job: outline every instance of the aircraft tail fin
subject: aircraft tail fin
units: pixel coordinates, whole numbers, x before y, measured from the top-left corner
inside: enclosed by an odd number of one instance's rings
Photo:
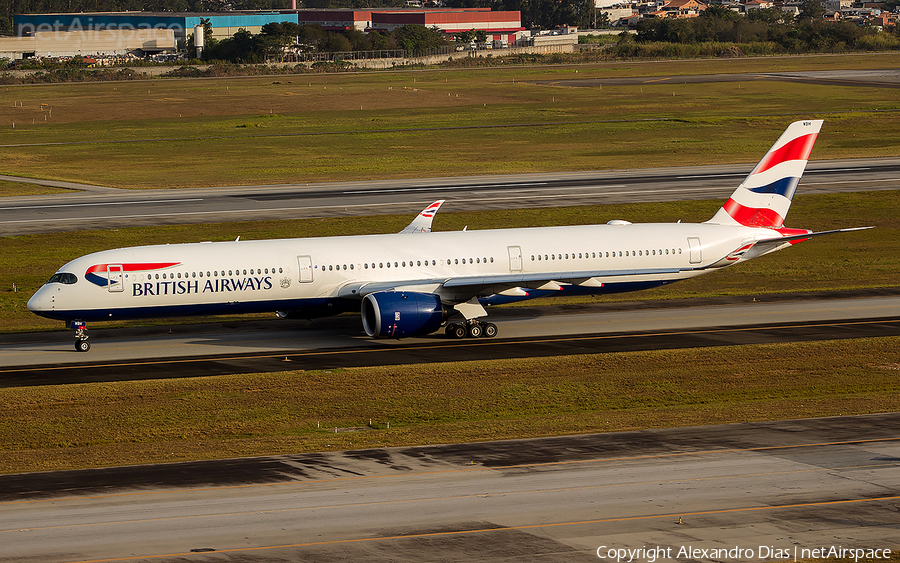
[[[813,146],[824,120],[806,120],[791,123],[785,131],[712,219],[707,223],[760,227],[781,228],[790,206],[794,193],[807,164]]]
[[[424,233],[431,232],[432,228],[432,223],[435,215],[445,200],[439,200],[432,203],[422,210],[410,224],[399,232],[400,234],[413,233]]]

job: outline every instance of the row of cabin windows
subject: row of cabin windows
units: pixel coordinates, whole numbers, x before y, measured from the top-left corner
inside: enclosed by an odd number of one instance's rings
[[[607,251],[585,253],[557,254],[531,255],[531,261],[563,260],[574,259],[592,259],[601,258],[639,256],[657,256],[670,255],[670,248],[655,250]],[[682,254],[683,250],[680,248],[671,248],[671,255]]]
[[[437,260],[425,260],[392,262],[367,263],[363,264],[364,269],[373,269],[409,267],[433,266],[437,266]],[[447,259],[446,265],[472,264],[493,263],[495,258],[479,257],[477,258]],[[340,265],[333,265],[323,266],[323,271],[327,269],[327,271],[354,270],[354,264],[344,264]],[[445,264],[442,260],[441,265]]]
[[[183,277],[186,279],[191,278],[202,278],[223,277],[237,275],[248,275],[248,270],[246,269],[236,269],[234,270],[227,270],[217,271],[205,271],[205,277],[203,271],[198,272],[184,273]],[[182,273],[176,273],[148,274],[148,279],[182,279]],[[276,268],[255,269],[251,268],[249,271],[249,275],[257,275],[276,274]],[[283,273],[283,268],[277,268],[277,273]]]

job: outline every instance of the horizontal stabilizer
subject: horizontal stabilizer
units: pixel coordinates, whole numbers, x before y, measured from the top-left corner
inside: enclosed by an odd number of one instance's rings
[[[840,229],[802,234],[770,239],[764,239],[757,242],[743,255],[744,259],[754,258],[780,248],[784,245],[792,244],[815,237],[840,233],[867,230],[873,228],[871,225],[866,227],[861,227]]]

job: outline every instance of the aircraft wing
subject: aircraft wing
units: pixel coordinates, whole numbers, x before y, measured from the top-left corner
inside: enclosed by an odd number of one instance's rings
[[[536,273],[520,273],[443,278],[427,278],[388,282],[365,282],[349,284],[340,290],[339,296],[344,297],[364,297],[369,294],[384,291],[412,291],[434,293],[442,296],[443,300],[452,303],[464,302],[474,297],[490,295],[517,288],[549,290],[557,290],[563,285],[577,285],[585,287],[603,287],[604,283],[615,281],[622,281],[623,277],[636,276],[676,274],[684,270],[678,268],[664,269],[664,268],[651,269],[601,270],[567,271]]]
[[[432,231],[432,223],[435,215],[445,200],[439,200],[432,203],[422,210],[412,222],[408,226],[401,230],[399,234],[418,233],[427,233]]]

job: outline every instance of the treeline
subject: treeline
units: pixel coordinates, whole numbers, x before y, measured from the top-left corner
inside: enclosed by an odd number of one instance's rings
[[[645,19],[637,23],[636,45],[624,35],[614,50],[622,57],[648,55],[646,45],[671,44],[670,50],[676,50],[679,45],[684,47],[684,56],[696,56],[697,46],[707,44],[743,44],[747,50],[746,54],[762,54],[897,49],[900,44],[895,25],[883,31],[849,22],[832,22],[822,20],[824,10],[818,0],[807,0],[802,6],[798,18],[777,8],[752,10],[746,15],[741,15],[721,6],[709,6],[699,17],[687,19],[657,18]]]
[[[265,24],[259,35],[254,35],[246,30],[240,30],[231,38],[220,40],[212,39],[210,32],[206,36],[202,58],[206,61],[219,61],[235,63],[255,63],[284,60],[288,53],[296,49],[302,52],[335,52],[389,50],[403,49],[412,54],[429,52],[446,44],[446,34],[437,29],[430,29],[420,25],[407,25],[390,32],[373,32],[365,33],[355,30],[332,32],[324,30],[321,26],[311,24],[299,25],[290,22]],[[191,38],[188,48],[190,53],[193,47]]]

